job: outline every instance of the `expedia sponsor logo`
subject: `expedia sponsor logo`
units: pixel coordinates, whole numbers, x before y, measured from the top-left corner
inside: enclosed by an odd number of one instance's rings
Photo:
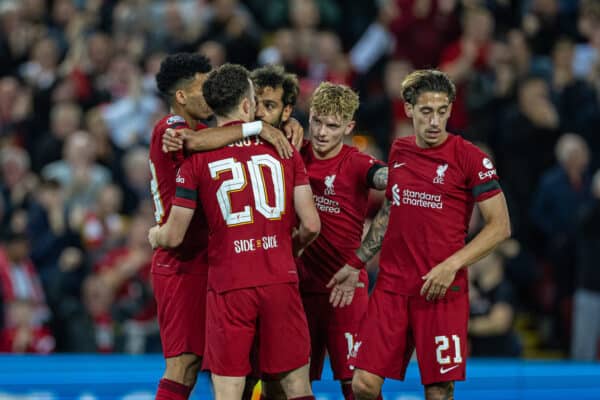
[[[488,170],[486,171],[479,171],[478,175],[481,181],[482,180],[493,178],[496,174],[496,170],[492,162],[489,158],[485,157],[482,161],[483,166]]]
[[[480,171],[478,174],[478,175],[481,181],[482,180],[489,179],[494,177],[495,174],[496,176],[496,169],[492,169],[494,170],[484,171]]]
[[[324,196],[313,195],[316,207],[320,212],[324,212],[332,214],[338,214],[341,212],[339,203],[336,201],[328,198]]]

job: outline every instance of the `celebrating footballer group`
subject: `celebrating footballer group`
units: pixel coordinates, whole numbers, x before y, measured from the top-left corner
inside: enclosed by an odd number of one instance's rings
[[[415,350],[426,399],[453,399],[455,380],[464,380],[467,354],[468,295],[467,266],[481,258],[510,235],[508,211],[493,162],[473,144],[446,131],[456,87],[443,72],[422,69],[407,75],[402,85],[406,114],[412,119],[414,135],[395,140],[386,164],[343,143],[355,126],[354,116],[359,104],[359,95],[347,86],[324,82],[315,89],[310,102],[308,138],[303,140],[303,130],[291,115],[299,93],[297,78],[276,66],[263,67],[250,73],[240,65],[226,64],[212,71],[207,59],[199,54],[183,53],[166,56],[156,77],[158,88],[170,105],[170,113],[155,125],[150,149],[151,185],[157,225],[148,232],[153,249],[152,276],[166,367],[155,399],[188,399],[200,369],[210,371],[216,400],[250,399],[255,382],[262,380],[262,399],[314,399],[310,382],[320,379],[326,352],[345,399],[378,399],[385,378],[403,379],[409,360]],[[385,202],[361,243],[370,189],[385,190]],[[381,249],[380,269],[372,295],[368,296],[368,278],[363,266]],[[465,244],[468,222],[476,202],[486,225],[472,240]],[[201,124],[214,114],[216,128]]]

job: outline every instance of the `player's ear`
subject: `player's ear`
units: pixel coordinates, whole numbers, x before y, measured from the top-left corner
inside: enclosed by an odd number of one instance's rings
[[[286,122],[290,117],[292,113],[293,109],[294,108],[290,105],[285,105],[283,108],[281,119],[282,122]]]
[[[175,98],[176,102],[182,105],[184,105],[188,102],[187,101],[185,94],[183,90],[176,90],[175,94]]]
[[[347,125],[344,133],[345,135],[349,135],[355,127],[356,123],[354,120],[351,120]]]
[[[404,109],[407,116],[407,117],[412,118],[413,116],[413,107],[411,103],[405,102],[404,105]]]
[[[250,102],[248,98],[246,97],[243,97],[241,105],[243,113],[244,114],[246,115],[250,113]]]

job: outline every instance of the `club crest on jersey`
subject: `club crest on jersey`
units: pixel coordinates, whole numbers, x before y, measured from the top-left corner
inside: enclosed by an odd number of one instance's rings
[[[324,191],[325,196],[326,195],[334,195],[336,194],[334,188],[334,182],[336,178],[336,177],[335,173],[334,175],[326,176],[324,180],[325,185],[326,187]]]
[[[178,123],[185,123],[185,119],[182,117],[178,115],[174,115],[170,117],[169,117],[166,122],[167,125],[172,125]]]
[[[448,168],[448,164],[442,164],[437,167],[436,173],[436,177],[433,179],[433,183],[440,184],[444,184],[445,173]]]
[[[392,188],[392,195],[393,199],[392,201],[393,205],[398,206],[400,206],[400,190],[398,186],[398,184],[394,184]]]
[[[178,169],[177,172],[176,179],[176,183],[179,184],[185,184],[185,180],[180,174],[180,169]]]
[[[355,339],[356,335],[354,335],[348,332],[345,332],[344,335],[346,339],[348,348],[347,359],[354,358],[356,358],[360,347],[362,345],[362,341],[356,341]]]

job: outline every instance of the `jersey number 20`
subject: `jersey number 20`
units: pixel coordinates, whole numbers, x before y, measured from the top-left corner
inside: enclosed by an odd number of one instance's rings
[[[280,219],[285,210],[285,197],[283,168],[277,159],[267,154],[253,156],[246,163],[255,202],[255,209],[266,218],[272,220]],[[248,182],[245,165],[233,158],[228,158],[209,163],[208,165],[212,179],[219,179],[220,174],[226,171],[231,171],[233,178],[223,181],[217,192],[217,198],[223,218],[228,226],[247,224],[253,222],[253,209],[248,205],[244,205],[242,211],[233,212],[229,193],[244,191]],[[263,168],[268,168],[271,173],[274,196],[274,206],[268,203],[265,177],[263,173]]]

